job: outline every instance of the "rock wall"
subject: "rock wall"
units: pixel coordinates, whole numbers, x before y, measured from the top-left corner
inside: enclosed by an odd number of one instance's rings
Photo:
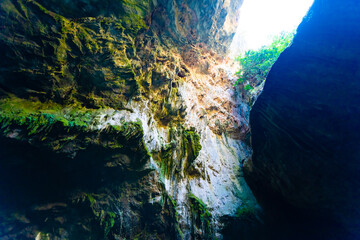
[[[360,235],[359,160],[359,131],[360,108],[359,81],[360,27],[359,2],[351,0],[342,1],[326,0],[316,0],[310,11],[299,27],[292,45],[282,53],[270,72],[263,91],[251,111],[250,118],[253,152],[252,159],[245,164],[246,179],[252,188],[255,194],[275,223],[271,226],[273,234],[278,235],[280,239],[358,239]]]
[[[0,73],[1,171],[0,227],[1,239],[80,239],[133,239],[220,239],[232,234],[234,221],[245,227],[254,219],[259,208],[243,177],[241,164],[252,154],[247,142],[249,108],[233,90],[234,81],[225,54],[234,34],[241,0],[212,1],[112,0],[103,1],[5,0],[0,2],[0,51],[2,56]],[[246,235],[244,227],[238,233]]]

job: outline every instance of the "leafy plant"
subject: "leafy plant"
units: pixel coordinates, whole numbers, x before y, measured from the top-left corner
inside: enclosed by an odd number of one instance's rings
[[[243,55],[238,56],[235,60],[239,62],[241,69],[235,73],[238,77],[238,79],[234,85],[242,84],[245,91],[251,90],[265,80],[272,66],[280,55],[291,43],[294,36],[294,32],[283,32],[275,37],[270,45],[261,47],[259,50],[250,50],[246,51]]]
[[[253,88],[250,84],[246,84],[248,85],[245,85],[244,90],[248,91],[253,89]]]

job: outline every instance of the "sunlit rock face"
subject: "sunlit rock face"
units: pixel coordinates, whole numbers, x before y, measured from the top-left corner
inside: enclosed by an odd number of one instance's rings
[[[0,76],[1,163],[0,235],[2,239],[218,239],[231,235],[236,226],[243,226],[236,234],[247,234],[246,226],[256,218],[258,207],[243,177],[242,164],[252,153],[247,143],[249,106],[234,92],[233,84],[235,80],[227,64],[226,51],[235,31],[241,0],[217,1],[131,1],[127,0],[89,1],[41,1],[3,0],[0,4],[1,32],[0,36],[1,68]]]
[[[258,198],[272,216],[278,220],[278,225],[274,224],[273,228],[283,233],[284,239],[358,239],[360,235],[360,166],[359,162],[360,150],[360,136],[359,132],[360,120],[359,92],[360,88],[359,56],[360,52],[360,18],[358,1],[347,0],[347,1],[320,0],[315,2],[308,15],[299,27],[293,43],[280,57],[273,67],[266,81],[264,89],[251,111],[250,118],[252,137],[252,145],[254,152],[252,159],[246,163],[246,178]]]

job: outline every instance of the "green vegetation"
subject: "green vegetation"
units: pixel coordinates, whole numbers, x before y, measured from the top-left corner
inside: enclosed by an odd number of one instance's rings
[[[168,144],[164,146],[163,146],[160,152],[160,156],[161,160],[160,165],[161,172],[165,177],[169,179],[171,176],[171,171],[173,168],[174,161],[173,160],[173,150],[174,150],[176,146],[173,144]]]
[[[91,194],[85,194],[85,195],[90,203],[90,207],[92,208],[96,205],[96,201],[93,195]]]
[[[110,233],[111,227],[112,229],[115,223],[116,214],[115,213],[102,210],[101,209],[100,216],[100,224],[104,229],[104,236],[106,239],[107,235]]]
[[[174,215],[175,227],[176,235],[180,237],[180,239],[184,239],[183,234],[179,226],[179,215],[177,209],[177,204],[175,200],[169,195],[168,194],[166,198],[168,199],[167,204],[169,205],[164,208],[167,209],[171,209]]]
[[[104,196],[100,196],[95,194],[85,194],[86,198],[88,201],[90,205],[91,210],[98,220],[101,227],[103,228],[104,232],[104,239],[107,239],[108,234],[109,234],[111,229],[114,227],[115,223],[116,215],[114,212],[110,211],[106,211],[102,209],[101,210],[101,205],[97,202],[95,198],[99,197],[100,199]]]
[[[5,0],[0,3],[0,8],[6,15],[9,22],[8,26],[0,37],[5,49],[17,49],[17,54],[3,54],[18,63],[11,67],[17,71],[11,71],[5,74],[0,74],[9,90],[17,88],[16,92],[26,92],[31,96],[43,99],[50,99],[62,104],[72,104],[76,101],[89,108],[102,108],[109,107],[117,109],[124,109],[128,100],[135,96],[139,95],[139,85],[137,81],[140,72],[131,59],[136,52],[135,37],[147,28],[146,18],[151,11],[150,2],[129,0],[115,1],[84,1],[89,7],[88,11],[94,11],[94,17],[78,17],[79,12],[71,2],[51,0],[46,1],[24,0],[13,1]],[[115,11],[117,15],[102,16],[101,7]],[[24,36],[22,40],[15,40],[18,36]],[[37,50],[41,45],[41,51]],[[26,85],[31,82],[31,86]],[[68,17],[72,15],[77,17]],[[24,52],[29,54],[20,54]]]
[[[152,151],[151,155],[153,158],[157,163],[160,169],[160,172],[162,176],[168,179],[170,179],[172,171],[174,164],[173,153],[175,150],[176,146],[172,143],[162,146],[161,150],[159,151]]]
[[[78,131],[85,131],[93,121],[94,115],[93,117],[94,111],[76,106],[73,108],[64,108],[60,105],[52,102],[41,103],[40,101],[32,101],[21,99],[14,97],[0,99],[0,116],[1,130],[5,135],[16,126],[23,130],[29,136],[40,134],[43,136],[42,140],[46,140],[46,135],[51,132],[55,128],[63,128],[65,133],[75,129]]]
[[[206,239],[211,239],[212,234],[211,221],[212,216],[210,212],[208,211],[206,206],[204,202],[200,199],[190,192],[188,194],[191,209],[191,213],[192,223],[193,223],[191,231],[193,235],[194,233],[194,229],[192,228],[196,227],[202,229],[204,233],[204,237],[206,237]]]
[[[185,130],[183,134],[183,150],[187,155],[187,156],[184,167],[184,171],[189,172],[190,168],[192,164],[199,154],[200,150],[202,149],[202,147],[200,143],[200,136],[195,132],[191,130]]]
[[[202,147],[200,143],[200,136],[193,129],[185,130],[183,126],[179,124],[177,128],[171,128],[169,134],[169,138],[170,142],[162,147],[160,151],[153,151],[152,156],[157,163],[160,168],[161,174],[169,180],[172,176],[173,171],[179,171],[181,165],[180,161],[183,161],[183,169],[184,175],[192,176],[197,173],[192,169],[192,165],[195,159],[197,158]],[[181,144],[181,148],[177,148],[176,142],[178,142]]]
[[[249,50],[244,53],[245,54],[236,58],[239,63],[241,67],[239,71],[235,73],[238,77],[238,79],[234,85],[241,85],[245,91],[253,90],[252,89],[262,83],[266,78],[271,68],[280,55],[291,43],[294,36],[294,32],[289,33],[284,32],[274,38],[272,43],[268,46],[264,46],[257,50]]]
[[[97,126],[98,124],[98,116],[102,114],[101,110],[88,109],[80,106],[65,107],[59,104],[50,101],[43,103],[37,100],[32,101],[21,99],[13,96],[8,98],[0,99],[0,134],[4,136],[19,139],[31,139],[33,143],[43,146],[57,152],[62,152],[62,149],[71,147],[74,151],[85,148],[90,145],[96,145],[111,150],[116,150],[136,149],[143,156],[138,163],[141,164],[151,156],[143,143],[143,130],[140,122],[122,122],[117,125],[106,126],[100,130]]]

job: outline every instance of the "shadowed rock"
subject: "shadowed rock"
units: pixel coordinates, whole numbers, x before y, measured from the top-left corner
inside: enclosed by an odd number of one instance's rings
[[[277,219],[278,223],[272,226],[286,239],[357,239],[360,235],[360,164],[359,160],[360,152],[360,57],[360,10],[358,1],[317,0],[299,27],[292,45],[282,53],[270,72],[263,91],[251,111],[250,119],[253,153],[252,160],[246,163],[246,178],[258,199],[264,205],[272,219]]]

